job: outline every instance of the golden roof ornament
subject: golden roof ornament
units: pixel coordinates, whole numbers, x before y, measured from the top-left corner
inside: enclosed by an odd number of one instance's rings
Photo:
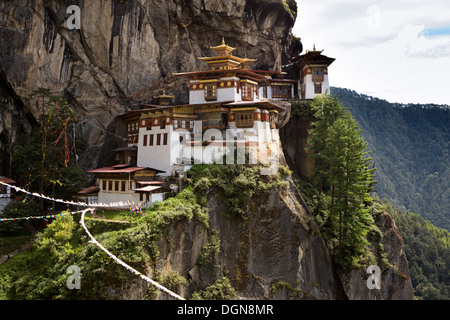
[[[154,96],[155,99],[167,98],[171,98],[169,99],[176,97],[174,96],[168,95],[166,94],[166,90],[164,89],[162,94],[158,95],[159,96]]]
[[[233,51],[237,49],[232,47],[231,47],[226,44],[225,41],[224,37],[223,36],[221,45],[213,47],[210,48],[218,53],[218,55],[228,55]]]

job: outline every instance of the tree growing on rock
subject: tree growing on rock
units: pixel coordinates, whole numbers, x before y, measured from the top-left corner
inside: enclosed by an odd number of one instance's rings
[[[316,162],[315,175],[313,182],[318,190],[314,215],[321,228],[327,244],[339,267],[343,269],[354,267],[363,255],[368,244],[366,237],[374,220],[369,211],[367,204],[371,202],[369,194],[374,183],[373,176],[375,169],[371,168],[371,159],[367,157],[367,143],[360,136],[360,128],[349,112],[344,109],[337,98],[326,95],[315,98],[311,105],[314,116],[309,144]]]

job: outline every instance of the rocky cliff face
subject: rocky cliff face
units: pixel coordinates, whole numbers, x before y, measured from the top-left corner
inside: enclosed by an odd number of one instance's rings
[[[81,159],[84,166],[91,169],[109,155],[111,148],[124,142],[108,132],[116,132],[115,116],[137,107],[140,102],[151,102],[153,96],[163,88],[178,96],[176,103],[187,103],[186,86],[171,75],[175,72],[202,70],[206,67],[197,57],[211,55],[209,46],[219,44],[223,36],[228,44],[237,48],[236,55],[258,58],[257,68],[278,70],[293,56],[301,52],[301,43],[294,40],[290,32],[295,20],[295,12],[280,0],[184,0],[130,0],[126,1],[110,0],[83,0],[71,1],[81,8],[81,30],[68,30],[67,25],[67,6],[64,1],[32,0],[15,0],[0,2],[0,52],[1,100],[8,100],[12,112],[28,114],[31,122],[38,116],[37,109],[26,101],[26,96],[39,87],[50,88],[53,92],[65,96],[75,109],[81,134],[88,137],[88,151]],[[8,142],[13,142],[17,131],[30,126],[21,116],[8,121],[8,115],[1,111],[0,132]]]
[[[376,223],[379,227],[383,235],[381,242],[383,250],[389,265],[381,266],[380,289],[374,289],[368,290],[366,286],[361,285],[364,281],[366,284],[369,276],[366,270],[353,270],[341,276],[341,281],[343,284],[343,289],[348,299],[353,300],[412,300],[414,296],[409,270],[408,263],[404,249],[403,240],[398,229],[390,215],[386,211],[376,219]]]

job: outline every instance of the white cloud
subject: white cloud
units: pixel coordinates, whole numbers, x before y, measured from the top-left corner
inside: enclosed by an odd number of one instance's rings
[[[312,49],[314,43],[318,49],[325,49],[324,54],[336,58],[336,62],[330,68],[330,77],[331,85],[353,89],[359,92],[373,95],[393,102],[432,103],[450,104],[450,36],[428,37],[425,30],[449,26],[450,6],[448,1],[435,0],[371,1],[339,0],[325,0],[307,1],[299,1],[299,12],[294,33],[302,38],[305,50]]]

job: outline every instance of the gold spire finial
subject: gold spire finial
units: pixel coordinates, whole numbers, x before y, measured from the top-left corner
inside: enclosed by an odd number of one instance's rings
[[[316,51],[316,47],[314,43],[313,47],[313,51]]]
[[[225,45],[225,41],[223,36],[222,41],[222,45]]]

